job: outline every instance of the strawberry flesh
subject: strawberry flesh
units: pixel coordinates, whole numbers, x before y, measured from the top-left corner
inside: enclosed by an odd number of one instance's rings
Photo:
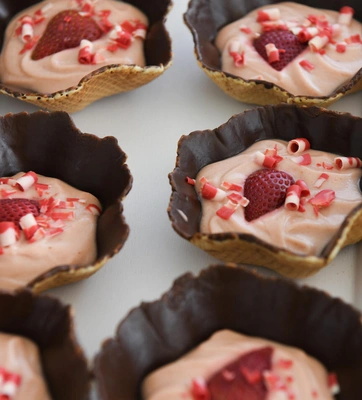
[[[254,47],[263,59],[268,62],[268,56],[265,47],[266,44],[273,43],[278,50],[284,50],[279,53],[279,60],[268,64],[276,70],[280,71],[284,68],[295,58],[308,47],[308,43],[301,43],[297,37],[291,32],[287,30],[271,30],[263,33],[257,38],[253,42]]]
[[[42,36],[39,40],[31,56],[32,60],[39,60],[47,56],[57,53],[61,51],[79,46],[82,39],[93,41],[99,39],[103,34],[103,32],[96,22],[89,16],[81,16],[77,10],[65,10],[55,15],[49,22]]]
[[[283,171],[279,171],[274,169],[263,169],[255,172],[248,176],[245,182],[244,189],[244,196],[249,200],[249,204],[245,209],[245,219],[249,222],[258,218],[280,207],[284,204],[286,196],[286,192],[289,187],[294,184],[294,180],[291,175]]]
[[[271,370],[271,360],[273,352],[273,348],[268,346],[248,353],[243,355],[236,360],[229,364],[210,378],[207,384],[211,400],[236,400],[240,399],[257,400],[266,400],[268,393],[263,377],[263,372]]]
[[[13,222],[19,226],[19,222],[20,218],[29,213],[32,213],[35,217],[39,215],[39,205],[38,201],[18,198],[13,199],[0,199],[0,222]]]

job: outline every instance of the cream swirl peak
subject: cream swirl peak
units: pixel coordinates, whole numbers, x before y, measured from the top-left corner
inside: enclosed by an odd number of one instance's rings
[[[260,338],[250,337],[228,330],[223,330],[215,333],[206,341],[176,361],[157,370],[148,375],[143,383],[143,399],[148,400],[194,400],[251,398],[257,400],[277,400],[281,399],[310,400],[318,399],[331,400],[338,390],[338,381],[335,374],[329,374],[320,362],[298,349]]]
[[[7,29],[3,48],[0,59],[0,74],[2,83],[7,85],[43,93],[50,93],[77,85],[81,79],[91,72],[101,67],[112,64],[145,65],[145,58],[143,48],[143,42],[146,35],[148,22],[147,18],[141,11],[129,4],[120,1],[110,0],[97,0],[93,1],[81,0],[53,0],[39,3],[17,15],[10,23]]]
[[[286,2],[263,7],[253,11],[243,18],[228,25],[221,30],[216,39],[216,45],[222,54],[222,70],[245,79],[258,79],[274,83],[294,95],[319,96],[327,96],[357,73],[362,64],[362,25],[353,18],[353,10],[349,7],[343,7],[340,12],[316,9],[299,4]]]
[[[362,197],[358,184],[361,174],[361,159],[341,157],[337,155],[309,149],[309,143],[304,139],[295,139],[288,143],[280,140],[265,140],[257,142],[238,155],[206,166],[199,171],[195,182],[189,181],[196,186],[202,205],[202,216],[200,224],[200,232],[207,233],[234,232],[248,234],[273,245],[303,255],[319,255],[340,227],[349,213],[362,202]]]
[[[101,206],[98,200],[89,193],[81,191],[57,179],[40,176],[31,171],[25,174],[20,173],[12,177],[0,179],[0,288],[10,290],[25,286],[42,274],[57,266],[66,265],[73,265],[86,266],[95,261],[97,255],[96,236],[97,219],[101,211]]]

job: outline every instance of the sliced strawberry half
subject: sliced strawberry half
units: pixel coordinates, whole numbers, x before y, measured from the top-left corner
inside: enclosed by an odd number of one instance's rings
[[[280,71],[285,67],[295,58],[308,47],[308,43],[301,43],[297,37],[291,32],[287,30],[273,30],[271,31],[267,31],[263,33],[257,38],[254,40],[253,44],[255,49],[266,62],[268,62],[268,57],[265,46],[268,44],[273,43],[278,50],[282,50],[279,54],[279,61],[276,61],[269,64],[278,71]]]
[[[20,218],[29,213],[32,213],[35,217],[39,215],[39,205],[38,201],[18,198],[13,199],[0,199],[0,222],[15,222],[19,227],[19,222]]]
[[[263,372],[271,370],[271,360],[273,352],[273,348],[268,346],[248,353],[243,355],[233,362],[228,365],[211,377],[207,384],[211,400],[234,400],[238,399],[259,400],[266,400],[268,391],[263,378]]]
[[[49,22],[42,36],[39,40],[32,54],[31,58],[34,60],[39,60],[45,57],[59,52],[63,50],[78,47],[82,39],[93,41],[98,39],[103,35],[103,31],[93,19],[89,16],[81,16],[77,10],[65,10],[55,15]]]
[[[286,172],[273,169],[263,169],[255,172],[248,176],[244,185],[244,196],[249,200],[249,204],[245,208],[245,219],[249,222],[258,218],[280,207],[284,204],[287,189],[294,183],[293,177]]]

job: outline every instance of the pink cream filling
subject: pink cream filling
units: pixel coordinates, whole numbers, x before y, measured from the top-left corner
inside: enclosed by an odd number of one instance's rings
[[[133,65],[137,68],[144,67],[145,63],[143,44],[148,23],[147,17],[140,11],[131,5],[120,1],[107,0],[87,1],[52,0],[39,3],[17,15],[10,23],[7,28],[2,52],[0,58],[0,73],[2,84],[27,89],[42,93],[50,93],[77,85],[81,79],[91,72],[104,66],[114,64]],[[68,9],[77,10],[83,15],[90,15],[104,31],[104,35],[93,42],[84,41],[77,47],[61,51],[36,61],[32,60],[31,55],[37,41],[43,34],[50,19],[60,12]]]
[[[0,222],[0,289],[12,290],[25,286],[37,277],[56,266],[67,265],[76,265],[83,266],[90,265],[95,261],[97,253],[96,242],[96,233],[97,219],[101,211],[101,206],[98,200],[89,193],[81,191],[57,179],[38,175],[31,172],[26,174],[20,173],[10,178],[0,178],[0,199],[29,199],[38,201],[40,212],[37,217],[30,214],[20,219],[20,229],[11,222]]]
[[[220,30],[216,39],[216,45],[222,55],[222,70],[245,79],[253,79],[264,80],[275,84],[295,95],[318,96],[327,96],[355,75],[361,67],[362,55],[362,25],[352,18],[353,14],[343,13],[343,7],[340,13],[333,11],[316,9],[299,4],[288,2],[262,7],[253,11],[244,17],[228,25]],[[278,55],[274,48],[269,48],[270,56],[269,63],[265,61],[255,49],[253,45],[254,39],[268,29],[286,29],[297,35],[304,35],[304,39],[308,39],[309,46],[285,67],[281,71],[277,71],[270,64]],[[316,16],[320,19],[315,23],[310,22],[315,20],[309,16]],[[325,34],[326,25],[331,36],[328,38]],[[285,49],[279,49],[282,53]]]
[[[256,143],[238,155],[207,166],[200,170],[196,178],[195,187],[200,196],[202,207],[202,216],[199,230],[204,233],[236,232],[250,234],[266,242],[302,255],[318,255],[338,230],[348,214],[362,202],[362,196],[358,187],[358,182],[361,176],[360,162],[357,158],[338,157],[337,155],[309,149],[302,141],[298,144],[276,140],[265,140]],[[288,173],[294,178],[297,188],[292,187],[283,206],[249,222],[244,218],[245,208],[249,206],[249,199],[244,196],[244,185],[247,177],[254,172],[266,168],[272,168]],[[298,150],[290,153],[290,148]]]
[[[217,332],[209,339],[181,358],[153,372],[147,376],[142,385],[144,400],[205,400],[210,399],[210,384],[214,379],[215,374],[221,374],[225,380],[225,387],[236,379],[235,374],[226,367],[242,356],[255,351],[259,351],[267,347],[272,349],[271,364],[270,370],[264,370],[261,377],[266,395],[265,400],[278,400],[282,399],[291,400],[313,400],[317,399],[332,400],[334,394],[337,390],[337,383],[333,375],[329,375],[322,364],[299,349],[283,345],[263,339],[250,337],[232,331],[225,330]],[[252,385],[257,383],[257,377],[249,370],[242,368],[242,373]]]

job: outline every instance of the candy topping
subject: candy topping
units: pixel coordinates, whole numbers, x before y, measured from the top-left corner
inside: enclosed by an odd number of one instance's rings
[[[335,198],[335,193],[333,190],[327,189],[319,192],[312,198],[309,201],[310,204],[313,205],[314,211],[317,216],[318,216],[319,209],[325,207],[329,206]]]
[[[9,372],[9,371],[2,367],[0,367],[0,399],[3,400],[10,400],[14,399],[19,387],[21,384],[22,379],[21,375],[14,373]]]

